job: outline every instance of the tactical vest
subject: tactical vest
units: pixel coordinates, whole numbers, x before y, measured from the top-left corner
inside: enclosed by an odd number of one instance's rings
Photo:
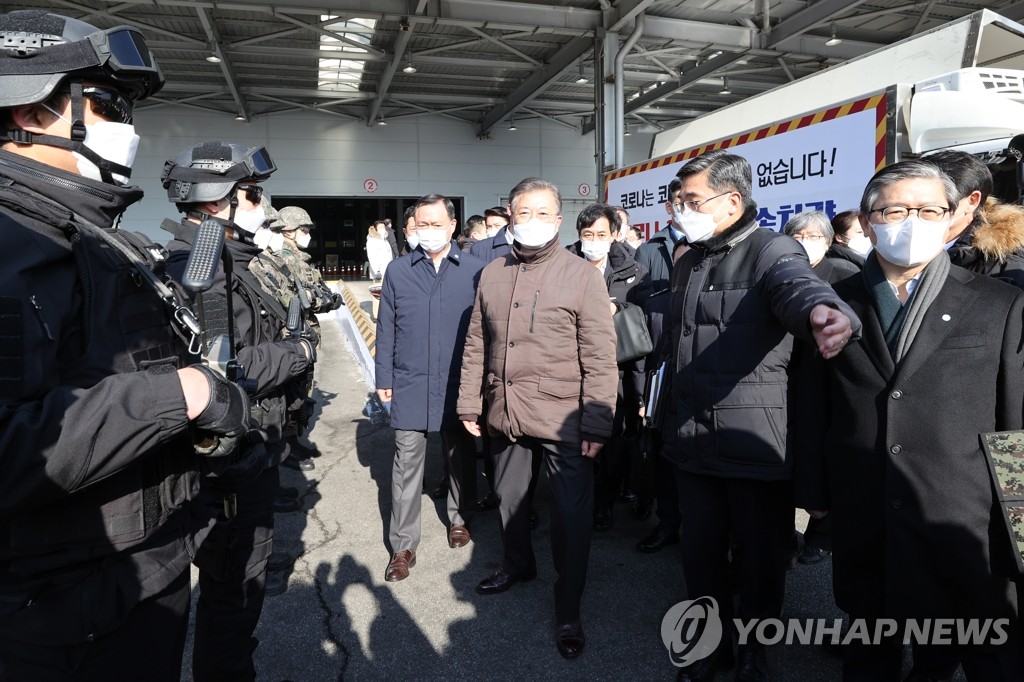
[[[7,523],[8,543],[0,562],[7,561],[10,572],[27,575],[72,565],[99,556],[121,551],[143,543],[176,512],[182,509],[199,489],[199,460],[187,438],[182,438],[179,447],[173,443],[106,478],[43,507],[14,517]],[[110,243],[84,227],[61,226],[70,241],[83,301],[80,320],[82,342],[80,355],[57,370],[61,385],[90,387],[109,375],[141,371],[171,372],[182,366],[187,346],[173,330],[167,308],[136,267]],[[142,235],[107,230],[107,236],[128,248],[161,276],[162,250]]]

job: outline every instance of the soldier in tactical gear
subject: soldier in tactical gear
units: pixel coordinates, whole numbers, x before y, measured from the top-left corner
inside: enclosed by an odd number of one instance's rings
[[[257,233],[254,240],[263,249],[250,261],[249,270],[268,294],[276,298],[287,311],[295,298],[301,318],[301,328],[288,333],[298,333],[318,347],[320,343],[320,327],[314,312],[330,310],[323,305],[323,297],[319,296],[315,284],[305,271],[309,269],[286,245],[282,230],[286,225],[279,213],[270,203],[266,193],[261,199],[266,217],[265,227]],[[320,455],[316,449],[307,447],[298,440],[306,430],[315,404],[311,397],[313,385],[313,370],[312,365],[302,378],[290,383],[287,395],[287,421],[284,432],[290,455],[282,461],[282,466],[299,471],[310,471],[316,469],[312,458]]]
[[[267,294],[250,272],[250,264],[260,251],[253,239],[267,218],[260,204],[264,182],[277,169],[264,147],[250,148],[215,140],[190,146],[165,164],[161,179],[170,199],[185,216],[180,222],[165,220],[161,227],[175,235],[169,245],[168,271],[180,279],[198,226],[208,220],[223,228],[225,236],[224,263],[219,266],[212,288],[197,299],[208,333],[235,331],[233,352],[245,376],[244,384],[253,402],[252,413],[268,436],[266,468],[255,480],[238,485],[222,485],[214,479],[204,481],[199,504],[224,509],[196,556],[200,590],[196,614],[193,675],[197,682],[256,678],[251,655],[258,643],[253,637],[264,600],[267,576],[266,563],[272,547],[274,499],[279,489],[278,465],[288,452],[284,434],[286,419],[286,393],[290,384],[308,371],[315,359],[315,345],[303,338],[283,336],[286,312],[275,298]],[[226,268],[233,272],[229,280],[224,273]]]
[[[164,80],[139,30],[124,26],[103,30],[81,21],[38,9],[0,14],[0,227],[6,243],[0,258],[0,463],[0,678],[22,680],[179,679],[189,603],[189,568],[192,544],[207,519],[189,503],[198,491],[202,458],[194,447],[194,430],[234,437],[248,430],[248,398],[237,386],[186,364],[188,343],[198,330],[186,300],[162,274],[165,252],[140,234],[120,232],[115,226],[124,210],[142,198],[142,190],[127,184],[138,139],[131,124],[134,103],[158,91]]]

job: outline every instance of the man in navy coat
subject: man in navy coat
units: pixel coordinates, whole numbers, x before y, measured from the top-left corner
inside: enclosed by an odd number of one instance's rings
[[[456,226],[454,206],[448,198],[429,193],[413,206],[418,247],[391,263],[384,278],[376,334],[376,383],[378,396],[385,402],[391,402],[391,421],[395,431],[396,450],[392,478],[392,509],[389,536],[393,554],[384,578],[389,582],[405,579],[414,565],[420,537],[421,495],[428,432],[441,432],[451,474],[447,505],[450,527],[448,533],[449,547],[459,548],[471,540],[464,514],[475,501],[475,446],[461,425],[456,410],[464,343],[483,261],[461,251],[452,239]]]

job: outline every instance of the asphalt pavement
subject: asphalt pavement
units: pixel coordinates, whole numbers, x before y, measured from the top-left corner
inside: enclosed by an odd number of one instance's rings
[[[541,482],[534,502],[542,523],[533,534],[538,563],[538,578],[499,595],[479,596],[473,587],[500,566],[502,551],[497,510],[478,514],[470,520],[473,542],[459,550],[447,547],[444,503],[423,495],[422,541],[410,577],[394,584],[383,581],[388,559],[387,528],[390,511],[390,478],[394,451],[393,430],[364,416],[365,401],[372,390],[340,325],[332,316],[322,319],[323,340],[316,376],[317,411],[310,439],[320,451],[315,470],[303,474],[282,468],[282,484],[300,488],[302,510],[276,516],[275,547],[296,557],[285,594],[268,598],[257,631],[256,665],[260,681],[386,680],[673,680],[676,673],[660,637],[662,619],[669,607],[686,598],[677,545],[652,555],[639,554],[634,545],[654,527],[655,519],[635,520],[627,504],[616,504],[614,529],[594,535],[582,615],[587,640],[585,651],[577,660],[564,661],[556,651],[547,487]],[[841,618],[831,596],[830,560],[811,566],[800,565],[788,574],[785,618]],[[794,644],[771,647],[769,655],[774,680],[801,682],[839,679],[840,660],[820,646]],[[431,490],[443,475],[438,442],[431,442],[424,486]],[[366,283],[355,282],[349,287],[368,310]],[[188,650],[181,679],[192,680]],[[479,490],[486,490],[481,461]]]

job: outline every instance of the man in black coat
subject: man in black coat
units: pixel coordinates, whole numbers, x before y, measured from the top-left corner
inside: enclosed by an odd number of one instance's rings
[[[813,344],[826,358],[836,355],[858,329],[861,323],[829,286],[814,275],[804,251],[793,239],[759,227],[751,194],[751,169],[744,158],[718,150],[689,161],[677,174],[682,183],[679,207],[673,206],[673,220],[691,246],[672,270],[670,302],[674,371],[662,453],[675,465],[682,519],[681,538],[685,579],[690,599],[709,595],[718,602],[724,624],[732,621],[732,597],[727,578],[727,558],[731,536],[737,544],[740,598],[736,616],[742,620],[778,618],[783,604],[786,562],[793,526],[791,482],[793,464],[789,434],[789,376],[794,337]],[[733,660],[731,633],[727,630],[720,649],[690,668],[680,668],[681,680],[707,680]],[[765,649],[749,640],[740,650],[739,681],[768,680]]]
[[[609,298],[616,310],[626,305],[632,305],[632,291],[639,283],[644,271],[631,254],[614,236],[619,232],[620,216],[614,208],[604,204],[593,204],[584,208],[577,216],[577,229],[580,239],[565,248],[570,252],[586,260],[601,272],[608,290]],[[632,363],[622,363],[619,367],[619,380],[615,418],[611,438],[597,458],[597,475],[595,479],[595,496],[594,529],[602,532],[610,529],[613,524],[612,508],[623,484],[628,482],[630,440],[635,432],[638,415],[638,396],[633,390],[633,382],[623,383],[624,373]]]
[[[864,322],[863,336],[826,365],[810,358],[802,367],[800,426],[797,502],[820,517],[827,511],[833,522],[833,572],[836,603],[854,619],[1009,619],[1008,640],[1000,646],[915,646],[912,679],[950,679],[960,663],[969,680],[1022,680],[1016,599],[1011,578],[1012,556],[979,438],[981,433],[1022,428],[1024,341],[1024,292],[952,265],[943,247],[951,216],[961,198],[954,184],[938,167],[926,161],[906,161],[882,169],[867,185],[861,203],[863,229],[875,245],[862,274],[835,284],[836,290]],[[880,645],[846,647],[844,680],[900,680],[901,649],[899,636]]]
[[[673,267],[673,251],[675,244],[684,237],[678,226],[673,223],[673,206],[679,204],[681,184],[679,178],[673,178],[668,187],[668,197],[665,206],[669,219],[668,225],[654,234],[636,249],[635,260],[643,267],[645,272],[634,294],[636,302],[641,303],[650,295],[667,287]]]

